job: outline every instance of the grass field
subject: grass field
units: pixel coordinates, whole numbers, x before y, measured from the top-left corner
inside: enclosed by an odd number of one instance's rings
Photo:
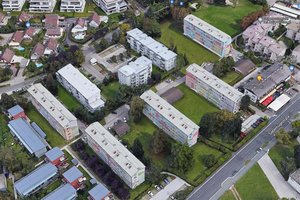
[[[52,147],[58,146],[59,147],[63,146],[67,143],[66,142],[58,132],[56,132],[48,122],[34,107],[35,106],[30,106],[26,114],[30,119],[31,120],[37,123],[46,134],[46,139]]]
[[[205,5],[195,12],[192,14],[199,17],[217,28],[223,31],[231,36],[235,36],[241,32],[240,23],[240,22],[242,18],[250,13],[261,9],[261,7],[262,6],[253,4],[248,0],[239,0],[237,5],[236,6],[236,7],[227,6],[211,5]]]
[[[58,98],[70,111],[74,111],[76,108],[80,107],[80,104],[75,97],[73,97],[70,93],[69,94],[65,88],[63,88],[59,83],[58,85],[58,95],[57,93]]]
[[[176,102],[175,102],[173,106],[197,124],[199,123],[202,116],[206,113],[210,112],[214,112],[218,110],[214,105],[209,102],[203,97],[199,95],[195,92],[183,84],[177,87],[177,88],[181,90],[183,92],[184,96],[184,97]]]
[[[200,64],[204,62],[211,61],[216,61],[220,58],[219,57],[203,47],[195,42],[188,38],[183,35],[182,31],[177,29],[172,26],[170,21],[168,21],[161,24],[161,36],[158,40],[167,46],[170,47],[170,43],[173,42],[177,49],[178,54],[179,53],[186,54],[187,58],[190,63],[195,63]]]
[[[221,200],[235,200],[235,198],[231,190],[227,190],[229,191],[226,191],[220,199]]]
[[[101,94],[104,98],[108,99],[106,98],[113,98],[118,90],[120,85],[121,84],[117,81],[113,82],[112,82],[107,85],[108,86],[103,86],[101,90]]]
[[[232,72],[225,73],[227,74],[221,78],[222,80],[230,85],[234,85],[236,83],[240,80],[241,80],[243,76],[241,76],[243,75],[234,71],[230,71]]]
[[[253,200],[251,199],[260,200],[273,200],[278,199],[277,193],[276,192],[267,178],[262,170],[258,164],[255,164],[235,185],[236,188],[240,195],[242,199],[247,200]]]

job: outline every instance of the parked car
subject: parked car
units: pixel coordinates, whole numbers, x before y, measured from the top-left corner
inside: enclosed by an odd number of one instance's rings
[[[153,197],[155,195],[150,191],[149,190],[147,194],[151,197]]]
[[[158,192],[159,191],[162,189],[157,185],[154,186]]]
[[[164,179],[164,181],[166,184],[170,184],[169,183],[168,179]]]
[[[171,200],[175,200],[175,197],[171,195],[172,196],[169,196]]]

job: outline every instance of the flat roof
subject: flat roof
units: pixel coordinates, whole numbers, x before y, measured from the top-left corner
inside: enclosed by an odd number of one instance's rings
[[[192,121],[165,100],[151,90],[148,90],[143,93],[140,97],[149,105],[163,116],[166,118],[175,126],[188,136],[193,133],[200,128],[199,127],[199,126]]]
[[[58,169],[52,164],[51,163],[47,163],[40,166],[30,173],[16,182],[15,183],[14,185],[19,194],[26,195],[28,194],[43,183],[54,176],[58,173]]]
[[[192,74],[198,78],[199,79],[206,83],[215,90],[217,91],[224,96],[225,96],[235,102],[239,101],[242,98],[243,94],[236,89],[217,77],[203,68],[196,64],[192,64],[185,70],[188,72]]]
[[[18,118],[18,119],[10,121],[8,125],[11,130],[18,138],[27,149],[32,154],[39,151],[40,150],[46,148],[46,146],[43,142],[41,137],[38,136],[38,134],[31,126],[28,122],[21,118]]]
[[[70,122],[75,121],[77,121],[77,118],[58,101],[41,83],[37,83],[39,84],[35,84],[32,86],[27,90],[35,100],[39,102],[44,109],[54,118],[55,118],[58,123],[62,126],[64,127],[68,127]]]
[[[58,199],[66,200],[70,200],[75,199],[73,198],[77,196],[77,193],[75,189],[69,184],[64,184],[66,185],[61,185],[60,187],[56,189],[52,192],[43,198],[41,199],[44,200],[60,200]]]
[[[21,106],[17,105],[14,106],[6,111],[12,116],[14,116],[20,113],[24,112],[24,110]]]
[[[149,64],[153,65],[152,64],[152,61],[145,57],[146,56],[142,56],[138,58],[135,61],[131,62],[128,64],[120,68],[119,71],[127,76],[129,76],[133,74],[137,74],[147,68],[148,68]]]
[[[110,192],[105,186],[100,183],[95,186],[95,187],[88,191],[89,195],[94,199],[96,200],[100,200],[104,198],[110,194]]]
[[[83,174],[76,166],[74,166],[68,170],[64,173],[63,172],[63,177],[69,181],[71,183],[84,175]]]
[[[300,184],[300,168],[298,169],[292,173],[291,172],[290,176],[296,183]]]
[[[45,155],[50,161],[53,161],[59,158],[64,155],[64,153],[60,148],[56,147],[53,148],[47,152],[46,151]]]
[[[98,122],[93,122],[90,126],[89,125],[85,131],[102,149],[104,149],[105,153],[109,155],[114,161],[118,163],[118,165],[122,168],[131,176],[135,175],[139,170],[145,169],[145,165],[140,161],[122,144],[107,130]]]
[[[276,3],[272,6],[274,7],[287,12],[293,14],[297,15],[298,16],[300,15],[300,11],[299,10],[288,7],[287,6]]]
[[[208,34],[213,36],[215,38],[223,42],[227,42],[232,40],[231,36],[230,36],[226,33],[218,29],[210,24],[199,18],[195,16],[190,14],[191,15],[187,15],[184,19],[184,21],[186,21],[192,24],[202,30]]]
[[[32,122],[31,125],[34,130],[38,133],[40,137],[45,138],[46,138],[46,135],[44,131],[34,122]]]
[[[287,103],[288,103],[291,98],[289,97],[285,94],[281,94],[278,98],[275,99],[272,103],[268,105],[268,108],[270,108],[276,112],[277,111]]]
[[[59,74],[70,84],[80,93],[87,99],[95,95],[99,95],[100,97],[100,89],[87,78],[76,68],[71,64],[69,64],[56,72]]]

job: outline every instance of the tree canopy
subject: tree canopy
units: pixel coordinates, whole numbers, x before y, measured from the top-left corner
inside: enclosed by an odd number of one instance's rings
[[[183,145],[181,144],[177,142],[172,144],[171,150],[168,163],[170,168],[182,173],[186,172],[193,166],[195,161],[193,155],[193,151],[192,149],[185,145]]]

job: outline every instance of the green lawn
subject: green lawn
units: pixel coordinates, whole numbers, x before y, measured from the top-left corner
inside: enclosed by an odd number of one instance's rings
[[[80,105],[80,104],[75,97],[71,96],[73,95],[71,94],[64,88],[58,83],[58,95],[57,95],[59,100],[71,111],[77,110],[75,109],[81,106]]]
[[[278,199],[277,193],[276,192],[267,178],[262,170],[258,164],[255,164],[235,185],[236,188],[240,195],[242,199],[247,200],[254,200],[252,199],[259,200],[274,200]]]
[[[240,80],[241,80],[243,76],[241,76],[243,75],[234,71],[232,71],[227,73],[226,72],[225,76],[224,76],[221,78],[222,80],[230,85],[234,85],[236,83]]]
[[[56,132],[48,122],[34,107],[35,106],[30,106],[26,114],[30,119],[31,120],[37,123],[46,134],[46,139],[52,147],[58,146],[59,147],[63,146],[67,143],[58,132]]]
[[[235,200],[235,198],[231,190],[227,190],[229,191],[226,191],[220,199],[221,200]]]
[[[170,21],[168,21],[161,24],[161,36],[158,40],[167,46],[170,47],[170,43],[174,43],[177,49],[178,54],[179,53],[186,54],[187,58],[190,63],[194,63],[201,64],[201,63],[211,61],[211,62],[216,61],[220,58],[219,57],[195,42],[188,38],[183,35],[182,31],[181,31],[177,29],[172,26]]]
[[[118,90],[120,85],[121,84],[117,81],[113,82],[112,82],[107,85],[108,86],[103,86],[101,90],[101,94],[104,98],[108,99],[106,98],[113,98]]]
[[[138,198],[138,197],[144,193],[146,192],[144,191],[148,191],[151,189],[149,189],[151,186],[152,185],[146,182],[145,182],[143,183],[134,189],[132,190],[130,190],[130,200],[134,200]]]
[[[218,28],[228,34],[232,36],[234,36],[240,33],[241,31],[240,25],[240,21],[242,18],[250,13],[261,9],[261,7],[262,6],[253,4],[248,0],[239,0],[237,5],[235,8],[230,6],[209,5],[205,5],[195,12],[193,14],[204,20],[214,26]]]
[[[187,87],[183,84],[182,84],[176,88],[180,89],[183,93],[184,97],[176,102],[175,102],[173,106],[197,124],[199,123],[201,118],[205,113],[219,111],[217,110],[219,109],[209,102],[203,97]]]

